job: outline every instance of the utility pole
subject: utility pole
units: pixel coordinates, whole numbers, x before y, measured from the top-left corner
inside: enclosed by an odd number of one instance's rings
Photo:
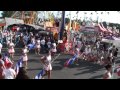
[[[62,19],[60,29],[60,40],[63,40],[63,35],[65,23],[65,11],[62,11]]]

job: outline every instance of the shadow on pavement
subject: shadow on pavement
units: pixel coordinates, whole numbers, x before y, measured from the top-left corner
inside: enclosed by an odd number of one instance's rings
[[[99,76],[94,76],[89,79],[103,79],[100,77],[103,77],[103,75],[97,75]]]
[[[27,71],[36,70],[41,70],[43,68],[28,68]]]
[[[100,70],[104,68],[103,66],[96,64],[90,63],[92,62],[84,61],[80,61],[79,64],[79,69],[78,70],[82,71],[82,72],[74,74],[75,75],[83,74],[90,73],[92,74],[95,73]],[[83,72],[83,70],[84,70],[84,71]]]
[[[28,62],[29,64],[29,62],[40,63],[40,61],[35,59],[29,59]]]
[[[79,63],[79,65],[75,65],[75,64],[69,65],[68,68],[78,68],[77,70],[79,70],[80,71],[80,73],[77,73],[73,75],[88,74],[90,73],[90,74],[96,73],[97,71],[99,71],[104,68],[104,66],[98,64],[95,64],[91,62],[88,62],[88,61],[79,60],[78,64]],[[66,62],[66,60],[68,60],[70,57],[65,57],[63,56],[62,59],[60,58],[55,61],[54,64],[56,64],[56,65],[61,65],[61,66],[53,66],[53,70],[60,70],[64,68],[64,64]],[[92,77],[92,80],[93,78],[99,78],[102,77],[100,74],[99,76],[94,76],[94,77]],[[80,70],[81,70],[81,71]]]
[[[64,68],[61,66],[53,66],[53,68],[52,66],[53,70],[60,70]]]

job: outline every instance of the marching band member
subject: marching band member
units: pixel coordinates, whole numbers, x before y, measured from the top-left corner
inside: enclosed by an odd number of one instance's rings
[[[35,52],[36,54],[40,55],[40,46],[41,48],[40,44],[40,40],[39,37],[36,41],[36,45]]]
[[[13,42],[12,43],[12,39],[9,44],[9,47],[8,52],[10,55],[12,62],[13,60],[15,51],[14,48],[15,46]]]
[[[23,57],[22,55],[23,59],[23,63],[26,69],[27,69],[27,64],[28,58],[27,54],[28,52],[26,44],[22,50]]]
[[[54,43],[56,42],[52,43],[52,48],[51,49],[52,55],[54,58],[54,56],[57,51],[56,47],[56,43]]]
[[[51,61],[52,57],[51,56],[51,52],[49,51],[48,55],[41,58],[42,64],[43,62],[43,68],[45,71],[45,75],[43,76],[48,75],[48,79],[52,78],[51,77],[51,72],[52,68]]]

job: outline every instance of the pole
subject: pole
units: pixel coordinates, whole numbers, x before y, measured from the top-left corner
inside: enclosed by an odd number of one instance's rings
[[[71,24],[71,10],[70,12],[70,23],[69,34],[70,34],[68,38],[68,42],[72,41],[71,40],[71,29],[72,31]]]
[[[63,34],[65,23],[65,11],[62,11],[62,18],[60,30],[60,40],[64,39],[63,38]]]
[[[70,12],[70,32],[71,30],[71,10]]]

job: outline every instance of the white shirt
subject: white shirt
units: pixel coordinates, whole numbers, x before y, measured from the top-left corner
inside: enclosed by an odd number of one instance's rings
[[[50,55],[46,57],[46,61],[45,61],[48,65],[51,64],[51,58],[52,60],[51,55]]]
[[[91,53],[91,49],[89,48],[90,49],[86,48],[85,51],[86,54]]]
[[[75,51],[76,54],[79,55],[79,50],[80,52],[79,48],[76,48]]]
[[[56,47],[56,43],[53,43],[53,47]]]
[[[51,55],[48,56],[46,56],[46,60],[44,61],[46,64],[44,64],[44,69],[48,71],[48,70],[52,70],[52,66],[51,66],[51,59],[53,59],[51,58]],[[47,65],[46,64],[47,64]]]
[[[40,40],[37,40],[37,44],[40,45]]]
[[[0,48],[1,50],[3,46],[0,42]]]
[[[56,47],[56,43],[53,43],[52,53],[53,52],[57,52]]]
[[[27,49],[23,49],[23,53],[27,54],[26,53],[28,52]]]
[[[112,55],[114,54],[110,53],[110,57],[114,56]]]
[[[9,46],[12,47],[14,46],[14,43],[10,43]]]
[[[16,73],[14,70],[15,69],[10,68],[9,69],[5,69],[4,71],[5,75],[5,79],[15,79]]]
[[[45,39],[41,40],[41,44],[44,45],[45,45],[45,40],[43,40]]]
[[[11,44],[10,43],[9,39],[7,42],[7,45]]]
[[[35,39],[33,37],[31,41],[34,45],[35,43]]]
[[[47,42],[48,48],[51,48],[51,42],[49,42],[51,41]]]

